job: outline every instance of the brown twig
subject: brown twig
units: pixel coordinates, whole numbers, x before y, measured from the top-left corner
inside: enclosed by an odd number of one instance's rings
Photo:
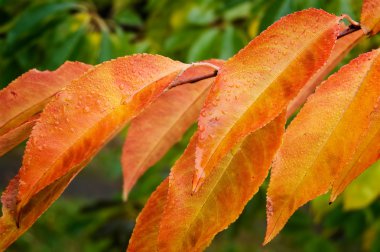
[[[345,14],[344,14],[340,16],[342,17],[340,18],[345,19],[351,24],[348,27],[348,28],[338,34],[337,39],[341,38],[356,31],[361,29],[360,23],[352,19],[349,15]]]
[[[345,36],[361,29],[361,27],[362,26],[358,25],[351,24],[349,27],[338,34],[337,39],[339,39]]]

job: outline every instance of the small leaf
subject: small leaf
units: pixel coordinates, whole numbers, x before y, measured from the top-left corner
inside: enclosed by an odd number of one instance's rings
[[[4,155],[6,153],[15,147],[26,139],[30,134],[34,125],[38,121],[39,115],[37,114],[25,122],[18,126],[10,130],[4,134],[0,136],[0,156]]]
[[[243,49],[226,63],[219,72],[214,85],[209,94],[200,115],[198,123],[199,132],[195,160],[196,173],[193,181],[194,191],[200,186],[203,180],[215,166],[231,149],[237,143],[251,133],[259,129],[278,116],[306,83],[326,62],[334,46],[339,27],[339,18],[321,10],[309,9],[288,16],[277,22],[253,40]]]
[[[0,91],[0,101],[2,105],[0,108],[0,138],[11,141],[10,136],[18,138],[17,142],[20,142],[26,139],[29,131],[24,129],[27,124],[29,128],[33,127],[31,121],[26,124],[25,123],[33,116],[41,111],[45,105],[50,101],[52,96],[69,84],[72,80],[77,78],[92,67],[91,66],[78,62],[67,62],[54,71],[40,71],[33,69],[24,74],[12,82],[5,88]],[[13,129],[17,128],[21,127],[17,130],[10,134],[9,132]],[[1,146],[0,148],[0,153],[5,153]],[[15,132],[18,132],[16,137]],[[9,134],[5,136],[8,132]]]
[[[188,128],[196,121],[210,86],[213,82],[215,78],[211,78],[192,84],[188,84],[173,88],[161,96],[142,113],[131,122],[123,149],[122,160],[124,179],[124,185],[123,196],[126,201],[129,192],[139,178],[145,171],[159,160],[175,143],[179,141]],[[193,70],[189,69],[176,79],[183,81],[192,76],[203,75],[200,70]],[[205,74],[211,73],[215,70],[207,66]],[[196,69],[201,67],[192,67]],[[189,70],[193,73],[188,73]]]
[[[369,34],[373,35],[377,34],[380,30],[380,0],[363,0],[363,2],[361,14],[361,21],[360,19],[362,29],[364,30],[366,34]]]
[[[192,84],[183,85],[174,88],[163,94],[143,112],[131,122],[123,149],[122,162],[124,178],[124,187],[123,196],[126,201],[129,192],[139,178],[146,170],[160,159],[175,143],[179,141],[185,132],[196,120],[210,86],[213,82],[215,78],[211,78]],[[201,65],[192,65],[179,75],[172,84],[181,83],[186,83],[193,80],[199,76],[208,76],[214,73],[215,69],[207,65]],[[224,64],[224,61],[212,59],[203,62],[219,67]]]
[[[308,100],[300,112],[287,129],[282,145],[275,159],[272,171],[267,197],[267,213],[268,225],[265,242],[269,242],[283,227],[289,218],[298,208],[312,199],[328,191],[335,177],[342,178],[342,172],[349,172],[353,163],[358,160],[364,149],[369,153],[370,158],[364,162],[362,168],[366,168],[379,157],[380,149],[380,144],[372,141],[380,138],[372,138],[380,128],[380,115],[379,111],[380,89],[377,81],[380,77],[380,49],[360,56],[342,68],[319,87],[315,93]],[[370,141],[374,145],[369,145]]]

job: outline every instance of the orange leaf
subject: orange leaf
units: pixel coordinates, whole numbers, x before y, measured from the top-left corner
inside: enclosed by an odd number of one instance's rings
[[[307,100],[308,96],[314,92],[316,87],[320,84],[323,80],[341,61],[351,50],[352,48],[360,42],[364,35],[363,30],[359,30],[338,39],[328,60],[326,64],[309,80],[298,94],[296,98],[289,103],[287,111],[287,118],[291,115]]]
[[[193,181],[193,188],[195,192],[204,179],[216,165],[229,151],[232,147],[250,133],[259,129],[275,118],[288,104],[313,75],[326,63],[334,46],[339,28],[339,18],[320,10],[310,9],[286,16],[258,36],[236,55],[226,62],[220,71],[202,109],[198,124],[200,133],[199,132],[196,153],[196,175]]]
[[[366,32],[364,33],[373,35],[377,34],[380,30],[380,0],[363,0],[363,2],[361,14],[361,27]]]
[[[46,209],[64,189],[72,178],[79,172],[104,145],[111,138],[133,117],[139,113],[166,89],[186,65],[161,56],[147,55],[143,54],[119,58],[99,65],[77,79],[54,97],[41,114],[40,120],[33,129],[24,154],[23,164],[19,172],[19,178],[16,209],[15,213],[16,221],[22,231],[29,227],[25,220],[28,216],[34,216],[33,222],[44,210],[36,203],[39,199],[48,198],[48,200],[42,204]],[[10,243],[0,242],[2,248]],[[50,190],[51,186],[59,188]],[[44,190],[48,195],[44,195]]]
[[[285,123],[285,113],[282,113],[279,117],[263,128],[251,134],[245,139],[231,152],[221,160],[216,169],[211,172],[198,192],[192,195],[192,187],[190,181],[193,176],[196,136],[191,141],[183,156],[179,159],[172,169],[169,178],[169,185],[167,201],[160,225],[158,243],[159,250],[166,251],[201,251],[208,246],[216,234],[225,229],[238,218],[247,203],[258,190],[266,177],[273,158],[280,145]],[[143,209],[148,212],[153,210]]]
[[[0,109],[0,157],[16,146],[28,137],[33,127],[37,120],[37,115],[50,100],[52,96],[67,85],[74,79],[78,77],[92,67],[79,62],[65,62],[61,67],[54,71],[40,71],[33,69],[24,74],[15,80],[6,87],[0,91],[0,101],[2,105]]]
[[[362,136],[354,155],[352,157],[335,178],[332,188],[332,194],[331,192],[330,202],[334,201],[338,195],[342,193],[349,184],[358,176],[368,168],[372,164],[376,162],[380,157],[380,96],[373,112],[369,116],[369,125],[367,130]]]
[[[130,239],[129,244],[127,251],[137,251],[142,252],[144,251],[149,252],[154,251],[158,251],[158,238],[159,226],[165,206],[167,196],[168,186],[168,179],[165,179],[157,188],[151,195],[144,208],[137,218],[135,227],[132,235]]]
[[[0,219],[0,248],[1,252],[11,244],[31,226],[37,219],[59,196],[71,181],[78,173],[82,168],[78,166],[45,188],[34,196],[31,199],[23,210],[23,215],[17,227],[14,220],[16,213],[16,206],[19,183],[19,177],[17,176],[13,179],[11,181],[6,190],[2,195],[3,215]]]
[[[92,67],[91,66],[78,62],[67,62],[55,71],[40,71],[33,69],[27,72],[12,82],[5,88],[0,91],[0,101],[1,105],[0,110],[0,136],[12,129],[19,126],[27,121],[32,116],[41,111],[55,93],[61,90],[73,80],[77,78]]]
[[[310,96],[303,108],[287,129],[283,143],[278,153],[273,166],[267,198],[267,211],[268,225],[265,243],[269,242],[282,228],[295,210],[312,199],[328,191],[334,178],[342,169],[346,170],[347,162],[354,156],[362,142],[367,142],[371,140],[367,130],[371,124],[373,129],[372,133],[376,132],[375,128],[379,129],[379,121],[375,116],[371,116],[376,110],[380,95],[380,87],[377,82],[380,77],[380,49],[362,55],[342,68],[319,87],[314,95]],[[380,153],[376,153],[377,158]]]
[[[174,144],[180,140],[182,136],[186,131],[196,120],[210,86],[214,79],[208,79],[194,85],[188,84],[174,88],[163,94],[141,114],[131,122],[128,132],[127,138],[123,148],[122,161],[124,184],[124,199],[126,199],[131,189],[142,174],[150,167],[163,157],[163,156]]]
[[[0,156],[4,155],[6,153],[22,142],[29,136],[31,132],[33,127],[38,120],[40,114],[36,114],[38,115],[33,116],[27,121],[16,127],[10,130],[4,134],[0,136]]]
[[[162,95],[142,113],[131,122],[123,149],[122,162],[124,177],[124,199],[126,199],[131,189],[139,178],[147,169],[158,161],[175,143],[179,141],[185,132],[196,120],[210,86],[213,82],[215,78],[211,78],[192,84],[182,85],[172,89]],[[183,83],[199,76],[207,76],[214,71],[207,66],[193,66],[188,69],[180,76],[176,79],[176,83]],[[210,60],[205,62],[207,62],[221,66],[224,61],[216,60]]]

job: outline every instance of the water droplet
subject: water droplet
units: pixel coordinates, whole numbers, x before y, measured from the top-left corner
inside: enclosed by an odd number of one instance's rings
[[[90,112],[90,108],[87,106],[85,106],[84,111],[84,112],[88,112],[86,113]]]
[[[272,201],[270,197],[267,197],[267,206],[266,204],[267,213],[268,217],[274,216],[273,215],[273,205]]]

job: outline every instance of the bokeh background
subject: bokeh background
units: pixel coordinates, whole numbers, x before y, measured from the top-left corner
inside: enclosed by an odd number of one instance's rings
[[[0,89],[19,75],[32,68],[43,70],[53,70],[67,60],[76,60],[91,64],[96,64],[116,57],[143,52],[159,54],[186,62],[191,62],[211,58],[228,59],[264,29],[284,15],[299,10],[311,7],[321,8],[338,15],[345,13],[359,21],[361,0],[200,0],[189,1],[181,0],[95,0],[91,1],[29,0],[0,0]],[[179,156],[196,127],[192,127],[186,134],[180,143],[174,146],[164,158],[141,178],[125,204],[121,199],[121,176],[120,153],[127,129],[106,146],[71,184],[60,199],[42,216],[32,228],[10,247],[8,251],[124,251],[134,226],[134,221],[150,194],[167,175],[172,164]],[[325,195],[306,205],[296,212],[280,235],[266,247],[261,246],[265,231],[265,200],[266,182],[235,223],[227,230],[219,234],[207,251],[380,251],[380,203],[378,199],[380,192],[380,165],[379,162],[359,177],[335,203],[329,206]],[[0,158],[0,190],[4,189],[9,180],[15,175],[20,166],[25,143],[11,152]],[[380,38],[374,37],[359,44],[348,56],[345,61],[380,45]]]

